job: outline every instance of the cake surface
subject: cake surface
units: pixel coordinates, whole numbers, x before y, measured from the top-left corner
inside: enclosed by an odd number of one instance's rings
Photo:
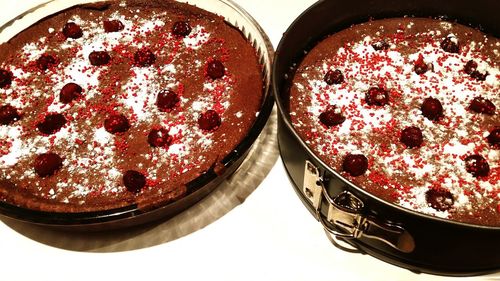
[[[498,113],[500,105],[500,40],[469,27],[436,19],[416,18],[391,18],[359,24],[329,36],[317,44],[304,58],[297,69],[290,90],[290,115],[293,126],[309,147],[327,164],[352,182],[378,197],[415,211],[466,223],[500,226],[500,119]]]
[[[193,6],[172,1],[131,1],[112,1],[74,7],[43,19],[0,46],[0,199],[11,204],[37,210],[61,212],[80,212],[106,210],[134,204],[144,208],[177,200],[188,192],[186,185],[210,169],[222,172],[221,162],[244,138],[250,129],[261,106],[263,87],[261,70],[255,50],[238,29],[226,23],[223,18]]]

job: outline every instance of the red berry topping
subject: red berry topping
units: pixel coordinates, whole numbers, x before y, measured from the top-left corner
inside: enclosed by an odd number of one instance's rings
[[[481,113],[490,115],[494,115],[496,110],[496,108],[494,104],[489,100],[482,97],[475,97],[471,102],[469,106],[469,109],[477,113]]]
[[[432,188],[427,191],[425,195],[426,196],[426,200],[429,206],[439,211],[445,211],[451,209],[454,203],[454,199],[452,193],[445,189],[441,188]]]
[[[373,43],[372,46],[375,50],[379,51],[382,50],[386,50],[390,48],[390,45],[384,40],[380,40],[380,41]]]
[[[419,75],[423,74],[428,71],[429,67],[428,66],[424,61],[424,58],[422,54],[419,54],[419,56],[417,60],[415,61],[414,65],[414,69],[415,73],[419,74]]]
[[[341,124],[345,121],[346,118],[342,115],[341,110],[334,106],[329,106],[328,108],[319,115],[320,122],[326,126],[329,127],[335,126]]]
[[[59,64],[59,60],[55,57],[52,55],[47,54],[43,54],[37,59],[36,63],[37,67],[41,70],[44,71],[51,68],[56,66]]]
[[[129,170],[124,173],[123,178],[123,182],[128,191],[134,193],[139,193],[141,190],[146,184],[146,177],[141,173],[137,171],[133,170]]]
[[[373,105],[382,106],[388,104],[389,100],[389,95],[388,91],[382,88],[376,87],[371,87],[366,94],[365,99],[368,105]]]
[[[89,59],[91,64],[95,66],[99,66],[103,65],[108,64],[111,59],[111,58],[107,52],[105,51],[94,51],[89,54]]]
[[[443,108],[440,101],[437,99],[431,97],[427,97],[424,101],[421,106],[421,110],[423,115],[430,120],[434,121],[440,119],[443,115]]]
[[[221,122],[221,119],[219,115],[216,111],[212,110],[207,110],[206,112],[202,113],[198,120],[199,127],[203,130],[207,131],[211,131],[216,129],[220,126]]]
[[[337,70],[328,70],[324,77],[324,81],[329,85],[338,84],[342,83],[344,81],[344,77],[342,73],[339,69],[335,69]]]
[[[58,154],[49,152],[50,153],[47,153],[41,154],[37,156],[34,162],[34,168],[36,173],[41,177],[47,177],[52,175],[62,167],[62,164],[63,160]]]
[[[146,47],[140,48],[142,49],[137,50],[135,54],[134,55],[134,61],[135,65],[139,66],[144,67],[150,66],[155,62],[156,58],[155,54],[148,48]]]
[[[368,167],[368,160],[364,155],[360,154],[349,154],[344,158],[342,167],[344,171],[348,173],[352,176],[358,176],[362,175],[367,171]]]
[[[62,114],[58,113],[51,113],[45,116],[44,120],[37,124],[37,127],[40,132],[46,135],[50,135],[55,133],[59,131],[66,123],[67,121],[65,117]]]
[[[457,39],[453,37],[449,36],[444,39],[443,40],[440,45],[443,50],[450,53],[458,53],[459,51],[459,45]]]
[[[409,148],[419,147],[422,143],[423,141],[423,137],[421,129],[417,127],[411,126],[413,127],[408,127],[404,129],[401,133],[400,141],[406,145]]]
[[[13,78],[13,76],[12,72],[9,71],[4,69],[0,69],[0,88],[5,88],[8,86],[10,86]]]
[[[489,144],[495,147],[500,149],[500,129],[495,129],[491,131],[487,137]]]
[[[469,75],[473,78],[479,81],[483,81],[487,79],[486,78],[489,74],[488,72],[482,73],[476,70],[477,71],[474,71]]]
[[[225,68],[221,61],[217,60],[210,60],[212,61],[208,62],[206,70],[207,71],[207,75],[213,79],[217,79],[223,77],[225,74]]]
[[[105,31],[105,32],[109,33],[112,32],[116,32],[120,31],[124,29],[124,26],[122,22],[118,20],[104,20],[103,23],[103,27]]]
[[[172,29],[172,33],[177,36],[184,37],[190,34],[191,30],[192,30],[188,22],[182,21],[178,21],[174,23]]]
[[[490,170],[489,164],[488,163],[485,158],[479,155],[472,155],[465,158],[465,165],[466,171],[470,173],[475,177],[484,177],[488,175]]]
[[[127,132],[130,127],[130,124],[128,120],[124,115],[120,114],[116,114],[109,116],[104,122],[104,126],[106,131],[112,134]]]
[[[180,101],[179,97],[176,93],[171,90],[161,90],[158,94],[156,104],[159,110],[163,112],[168,112],[174,108]]]
[[[482,73],[477,70],[478,65],[475,61],[471,60],[469,60],[464,67],[464,72],[468,74],[473,78],[480,81],[484,81],[489,73],[488,72]]]
[[[60,92],[60,102],[66,104],[70,103],[70,102],[81,97],[82,89],[78,84],[73,83],[69,83],[64,86],[63,87]]]
[[[68,38],[76,39],[82,37],[83,35],[82,29],[81,29],[79,25],[73,22],[69,22],[65,24],[62,31],[65,37]]]
[[[152,129],[149,134],[148,137],[148,143],[153,147],[167,147],[171,144],[172,140],[172,138],[169,134],[168,135],[169,131],[163,128],[159,128],[161,129]]]
[[[0,106],[0,124],[3,125],[8,125],[16,121],[20,120],[20,116],[16,108],[8,104],[6,105]]]
[[[477,69],[478,65],[475,61],[471,60],[470,60],[465,64],[464,68],[464,72],[467,74],[471,75]]]

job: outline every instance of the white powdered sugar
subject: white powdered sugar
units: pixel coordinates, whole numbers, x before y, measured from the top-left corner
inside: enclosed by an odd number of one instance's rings
[[[187,48],[197,49],[199,48],[208,41],[210,37],[210,33],[206,32],[203,26],[198,25],[193,28],[193,29],[189,35],[185,38],[183,40],[184,43]]]
[[[155,19],[151,20],[150,19],[142,21],[142,25],[139,28],[139,32],[145,34],[151,32],[156,28],[160,28],[166,24],[162,21],[158,19]]]
[[[71,63],[66,66],[63,71],[65,79],[63,83],[61,83],[61,89],[66,83],[73,82],[78,82],[80,86],[84,89],[95,88],[99,85],[99,80],[100,70],[88,71],[88,58],[84,56],[84,52],[81,53],[77,54],[77,57],[71,61]],[[84,94],[87,98],[91,98],[93,93],[93,92]]]
[[[102,146],[105,146],[112,141],[112,135],[107,132],[104,127],[100,127],[102,128],[99,128],[95,131],[93,140],[97,142]]]
[[[143,121],[149,118],[153,112],[151,111],[155,109],[155,95],[160,91],[160,87],[157,81],[159,75],[154,67],[148,67],[144,68],[140,67],[133,67],[132,70],[135,75],[123,86],[123,92],[124,98],[121,100],[125,106],[132,109],[139,121]]]
[[[0,168],[6,168],[16,164],[19,158],[24,154],[22,150],[22,142],[19,138],[23,129],[19,126],[14,126],[10,127],[4,126],[0,126],[0,134],[3,138],[2,140],[10,144],[8,149],[2,148],[2,150],[6,150],[4,155],[0,155]]]
[[[183,157],[187,155],[190,151],[189,143],[181,142],[177,143],[174,143],[169,146],[167,151],[168,157],[175,155],[182,158]],[[178,124],[180,125],[174,125],[170,127],[169,128],[169,135],[175,136],[178,135],[182,136],[184,132],[188,132],[188,129],[186,125]]]
[[[29,61],[33,60],[37,58],[42,54],[46,52],[47,48],[47,46],[39,46],[42,44],[38,43],[30,43],[28,44],[27,44],[22,48],[23,54],[28,61]]]

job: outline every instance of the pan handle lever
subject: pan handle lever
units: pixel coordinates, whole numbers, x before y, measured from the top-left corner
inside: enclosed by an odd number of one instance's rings
[[[306,160],[304,179],[303,192],[314,208],[316,217],[328,233],[338,238],[351,239],[369,238],[378,240],[404,253],[411,253],[415,248],[415,243],[412,235],[400,226],[365,215],[365,206],[362,200],[361,200],[349,191],[344,191],[333,198],[329,195],[317,168],[310,162]],[[323,215],[322,210],[327,210],[326,217]]]

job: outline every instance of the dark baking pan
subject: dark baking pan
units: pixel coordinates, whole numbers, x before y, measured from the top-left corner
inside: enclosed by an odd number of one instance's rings
[[[410,16],[443,18],[479,28],[485,32],[498,37],[500,33],[498,14],[500,3],[496,0],[451,0],[447,1],[417,0],[400,1],[374,0],[342,1],[332,0],[317,2],[296,19],[285,33],[277,49],[273,69],[273,85],[279,110],[278,138],[282,159],[290,180],[302,201],[330,235],[339,238],[362,251],[385,261],[414,271],[448,275],[471,275],[494,271],[500,269],[500,227],[489,227],[453,222],[408,210],[382,200],[370,194],[349,182],[320,160],[306,145],[292,127],[288,112],[289,83],[293,76],[294,70],[305,54],[309,50],[319,41],[328,35],[357,23],[380,18]]]
[[[0,201],[0,214],[20,221],[63,230],[90,231],[100,231],[128,227],[147,223],[160,219],[167,219],[194,205],[215,189],[219,184],[232,175],[245,159],[254,143],[266,124],[274,105],[274,100],[271,90],[271,67],[274,51],[267,36],[257,22],[245,11],[239,6],[230,0],[194,0],[189,3],[224,17],[227,22],[240,30],[245,37],[252,43],[259,57],[262,68],[262,78],[264,83],[262,104],[256,120],[247,135],[233,150],[230,154],[220,161],[224,168],[217,172],[211,169],[187,184],[187,195],[177,201],[161,203],[153,208],[143,209],[134,204],[122,208],[93,212],[72,213],[46,212],[20,207]],[[37,21],[74,5],[95,2],[94,0],[80,0],[64,1],[53,0],[35,7],[16,17],[0,27],[0,38],[4,41]],[[183,0],[177,0],[181,2],[188,2]]]

